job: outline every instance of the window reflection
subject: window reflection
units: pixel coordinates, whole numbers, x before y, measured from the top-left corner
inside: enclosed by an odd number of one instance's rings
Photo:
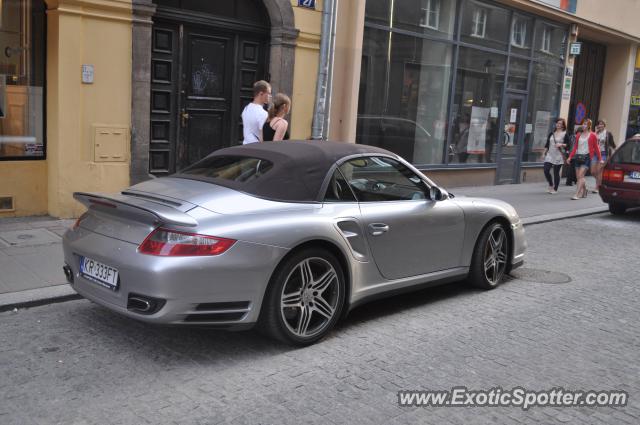
[[[498,135],[499,119],[506,61],[505,57],[501,55],[488,53],[468,48],[460,48],[456,85],[456,91],[453,99],[456,116],[452,137],[452,141],[449,147],[449,163],[490,163],[495,162],[495,147]]]
[[[28,1],[12,0],[0,1],[0,158],[18,158],[23,157],[44,158],[43,112],[44,60],[44,3],[40,0]]]

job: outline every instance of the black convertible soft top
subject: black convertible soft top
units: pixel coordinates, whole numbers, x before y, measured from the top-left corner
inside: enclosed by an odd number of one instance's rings
[[[281,201],[304,202],[313,202],[318,200],[319,192],[328,172],[335,163],[341,159],[349,156],[361,154],[379,154],[396,155],[386,150],[372,146],[342,142],[318,141],[282,141],[276,142],[253,143],[249,145],[229,147],[216,151],[184,171],[184,174],[177,174],[173,176],[208,181],[216,184],[263,198]],[[245,181],[240,181],[209,177],[188,176],[188,170],[197,167],[206,161],[210,161],[216,157],[230,157],[255,158],[268,161],[273,164],[271,168],[258,178]]]

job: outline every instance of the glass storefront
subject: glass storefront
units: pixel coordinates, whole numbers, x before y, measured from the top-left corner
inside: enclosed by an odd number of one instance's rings
[[[514,159],[535,163],[542,161],[543,141],[559,111],[567,32],[564,26],[493,3],[474,0],[412,0],[378,1],[368,0],[366,9],[356,142],[384,147],[421,166],[497,166],[508,145]],[[505,135],[514,124],[510,119],[515,114],[525,120],[518,134],[510,134],[523,140],[506,140]],[[506,110],[508,94],[522,96],[522,111]]]
[[[1,0],[0,5],[0,160],[13,159],[41,159],[45,157],[44,140],[44,93],[45,71],[45,8],[43,0]]]
[[[630,138],[636,134],[640,134],[640,51],[637,55],[636,66],[634,73],[634,82],[633,82],[631,99],[627,127],[626,138]]]

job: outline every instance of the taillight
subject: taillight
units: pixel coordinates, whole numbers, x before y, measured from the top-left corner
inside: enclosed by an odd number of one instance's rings
[[[86,212],[81,215],[80,215],[73,225],[72,228],[72,230],[76,230],[79,228],[81,221],[89,214]]]
[[[624,171],[622,170],[615,170],[605,169],[603,173],[603,180],[609,182],[615,183],[619,183],[624,181]]]
[[[218,237],[181,232],[158,228],[149,235],[139,247],[138,251],[143,254],[162,256],[209,256],[220,255],[229,249],[236,241],[231,239],[220,238]]]

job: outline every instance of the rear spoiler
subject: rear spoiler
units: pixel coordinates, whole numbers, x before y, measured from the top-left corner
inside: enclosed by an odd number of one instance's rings
[[[97,193],[75,192],[72,197],[88,208],[96,209],[108,213],[133,217],[139,217],[143,221],[189,227],[195,227],[199,224],[193,217],[183,212],[164,204],[134,197],[117,194],[103,194]]]

